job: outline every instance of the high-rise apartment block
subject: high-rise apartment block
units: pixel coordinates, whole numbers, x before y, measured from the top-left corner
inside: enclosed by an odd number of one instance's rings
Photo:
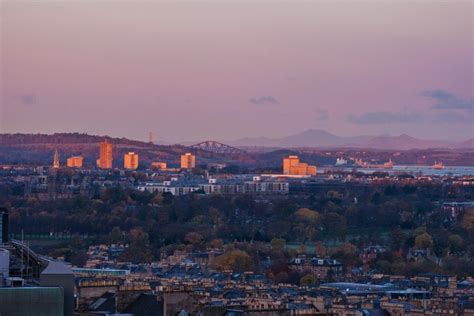
[[[74,156],[67,159],[67,167],[70,168],[82,168],[83,164],[83,157],[79,156]]]
[[[100,155],[98,160],[97,161],[97,166],[102,169],[111,169],[112,167],[112,163],[113,159],[112,152],[113,145],[106,141],[101,143],[100,144]]]
[[[130,170],[134,170],[138,169],[139,161],[139,155],[133,152],[128,152],[128,153],[124,155],[124,168]]]
[[[181,155],[181,168],[184,169],[191,169],[196,167],[196,156],[190,153],[186,153],[183,155]]]
[[[316,175],[317,171],[317,170],[316,166],[305,163],[300,162],[300,160],[298,156],[291,155],[283,159],[283,173],[286,175],[299,175],[303,176],[312,175]]]

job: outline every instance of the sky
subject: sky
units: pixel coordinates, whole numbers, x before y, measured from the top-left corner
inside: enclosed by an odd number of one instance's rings
[[[347,1],[191,0],[187,1],[39,0],[34,1],[2,0],[0,4],[0,133],[25,132],[32,133],[81,132],[146,140],[150,130],[156,139],[173,142],[211,139],[230,140],[246,137],[281,137],[312,129],[323,129],[340,136],[392,134],[406,134],[427,139],[464,140],[474,136],[474,1],[400,0]]]

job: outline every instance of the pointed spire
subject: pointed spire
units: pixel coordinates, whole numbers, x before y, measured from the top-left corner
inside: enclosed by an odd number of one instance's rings
[[[59,169],[60,165],[59,164],[59,158],[58,149],[56,145],[54,155],[53,168],[55,169]]]

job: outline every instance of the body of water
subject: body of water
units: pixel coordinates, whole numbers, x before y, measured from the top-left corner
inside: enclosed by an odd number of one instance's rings
[[[353,172],[351,171],[356,170],[363,173],[370,174],[374,172],[386,172],[390,174],[401,174],[424,175],[434,175],[443,176],[447,175],[458,176],[465,176],[474,175],[474,166],[447,166],[443,169],[435,169],[431,166],[409,165],[394,165],[392,169],[376,168],[348,167],[343,166],[335,167],[324,167],[319,170],[322,172],[329,170],[340,170],[348,172]]]

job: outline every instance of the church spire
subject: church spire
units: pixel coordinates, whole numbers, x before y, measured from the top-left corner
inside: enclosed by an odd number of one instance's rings
[[[58,149],[56,145],[54,155],[53,168],[55,169],[59,169],[60,165],[59,164],[59,158]]]

